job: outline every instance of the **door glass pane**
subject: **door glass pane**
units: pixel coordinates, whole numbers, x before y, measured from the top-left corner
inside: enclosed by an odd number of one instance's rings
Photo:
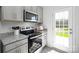
[[[69,29],[68,22],[69,18],[68,20],[69,16],[69,12],[67,11],[61,11],[63,12],[59,12],[55,14],[56,26],[56,31],[55,29],[56,33],[56,36],[55,43],[62,46],[67,47],[69,47],[69,36],[70,38]]]

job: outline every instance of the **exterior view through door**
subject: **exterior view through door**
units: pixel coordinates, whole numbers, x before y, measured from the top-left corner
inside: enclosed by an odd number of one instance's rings
[[[55,17],[56,26],[55,27],[55,35],[54,46],[60,49],[68,52],[68,51],[71,52],[72,52],[72,39],[71,39],[72,37],[71,33],[72,35],[72,22],[71,24],[72,20],[70,17],[71,17],[71,9],[70,8],[66,10],[66,9],[56,11],[54,15]]]

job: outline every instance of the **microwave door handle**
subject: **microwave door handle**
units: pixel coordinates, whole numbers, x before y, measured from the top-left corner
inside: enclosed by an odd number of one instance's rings
[[[23,21],[25,21],[26,15],[25,10],[23,10]]]

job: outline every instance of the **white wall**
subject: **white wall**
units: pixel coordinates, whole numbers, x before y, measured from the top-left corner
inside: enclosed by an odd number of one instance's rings
[[[35,23],[23,22],[1,22],[0,26],[0,30],[4,32],[4,31],[7,32],[11,32],[12,31],[11,27],[12,29],[12,26],[16,26],[25,27],[23,26],[28,27],[35,27],[37,25]],[[1,33],[2,33],[2,32],[1,31]]]
[[[74,24],[73,22],[74,27],[74,31],[72,32],[74,32],[74,36],[75,36],[73,40],[75,40],[75,44],[74,42],[75,47],[73,48],[75,48],[75,52],[78,52],[79,54],[79,6],[75,7],[74,8],[74,12],[73,16],[74,16],[73,20]]]
[[[54,27],[53,22],[53,18],[52,11],[53,11],[52,7],[48,7],[50,6],[46,7],[47,6],[44,7],[43,8],[43,25],[46,26],[48,31],[47,32],[47,46],[52,47],[53,47],[54,34],[54,30],[53,25]]]

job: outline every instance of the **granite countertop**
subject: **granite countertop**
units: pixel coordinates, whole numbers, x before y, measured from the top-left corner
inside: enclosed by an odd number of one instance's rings
[[[9,34],[5,35],[1,34],[3,35],[0,34],[1,37],[0,38],[1,41],[2,39],[3,45],[7,45],[14,42],[25,39],[28,39],[28,34],[27,36],[22,34],[17,35],[11,34],[7,35]]]
[[[42,35],[47,33],[47,29],[43,29],[45,30],[40,30],[36,31],[42,33]]]
[[[9,34],[5,33],[7,34],[1,34],[0,32],[0,40],[2,40],[3,44],[3,45],[7,45],[14,42],[21,40],[26,39],[28,39],[28,35],[18,34],[20,35],[14,35],[13,33]],[[42,30],[37,32],[41,32],[42,34],[42,35],[48,32],[46,31],[48,30]],[[27,41],[28,41],[29,40],[27,40]]]

